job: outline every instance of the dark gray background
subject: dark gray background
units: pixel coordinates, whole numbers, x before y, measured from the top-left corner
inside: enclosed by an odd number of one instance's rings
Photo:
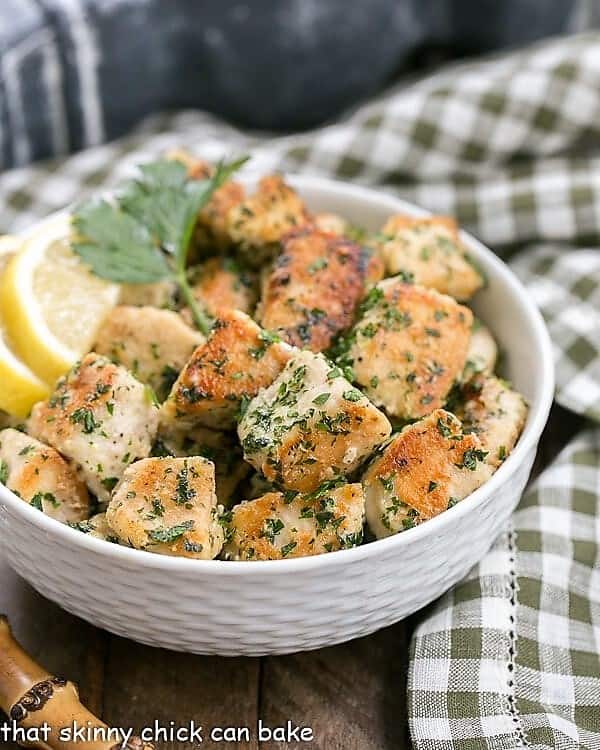
[[[145,115],[159,110],[189,107],[206,109],[245,127],[275,130],[293,130],[317,125],[376,91],[403,71],[425,68],[442,59],[522,44],[550,35],[589,28],[600,16],[597,0],[345,0],[4,0],[0,1],[0,168],[85,147],[120,135]]]

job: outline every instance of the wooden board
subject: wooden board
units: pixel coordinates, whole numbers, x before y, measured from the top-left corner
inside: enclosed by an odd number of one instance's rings
[[[0,611],[8,615],[18,638],[33,655],[51,671],[74,680],[80,687],[82,699],[91,709],[116,726],[151,726],[154,720],[186,726],[193,720],[205,728],[247,726],[253,731],[250,742],[229,743],[205,741],[201,747],[249,750],[290,750],[297,747],[313,750],[401,750],[410,748],[405,703],[408,646],[413,618],[352,643],[304,654],[260,659],[188,656],[142,646],[95,629],[43,599],[9,569],[0,558]],[[544,433],[534,471],[538,474],[581,427],[582,420],[557,407]],[[312,727],[315,739],[309,743],[256,742],[256,728],[259,718],[270,728],[285,725],[288,720],[297,726]],[[192,750],[189,742],[159,743],[159,750]],[[6,750],[16,750],[16,745],[9,744]]]

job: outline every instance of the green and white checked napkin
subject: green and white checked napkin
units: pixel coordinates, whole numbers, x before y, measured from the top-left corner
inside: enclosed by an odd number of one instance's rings
[[[203,113],[187,112],[154,117],[128,138],[56,162],[8,172],[0,176],[0,218],[3,231],[12,231],[101,187],[114,185],[136,164],[180,144],[209,159],[249,151],[253,154],[252,168],[260,172],[276,169],[332,176],[385,188],[436,212],[454,214],[462,225],[510,261],[546,317],[554,343],[557,368],[557,402],[590,420],[588,426],[529,489],[506,532],[464,581],[428,611],[413,637],[408,685],[410,731],[416,749],[496,750],[522,747],[600,750],[600,332],[600,35],[592,33],[549,42],[499,57],[449,68],[424,79],[397,85],[330,126],[281,138],[243,133]]]

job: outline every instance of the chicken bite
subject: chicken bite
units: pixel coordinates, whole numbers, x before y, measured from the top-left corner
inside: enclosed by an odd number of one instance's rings
[[[279,243],[286,233],[306,223],[310,218],[304,203],[294,189],[287,185],[281,176],[276,174],[263,177],[258,184],[256,192],[249,198],[231,208],[227,218],[228,230],[233,243],[247,262],[253,266],[258,267],[279,253]]]
[[[196,559],[213,559],[221,550],[223,542],[223,531],[218,519],[213,463],[201,457],[186,458],[149,458],[138,461],[127,468],[121,481],[115,490],[106,513],[108,524],[120,541],[138,549],[161,554],[181,556]]]
[[[356,469],[390,434],[391,426],[387,418],[360,392],[343,377],[340,369],[334,366],[323,356],[305,350],[297,353],[274,382],[267,388],[262,389],[250,403],[238,426],[238,434],[247,460],[270,481],[286,489],[312,493],[323,481],[346,476]]]
[[[465,249],[461,242],[456,222],[450,217],[437,216],[419,218],[397,215],[389,218],[383,227],[376,243],[383,257],[388,273],[401,275],[406,279],[423,286],[431,288],[460,300],[467,300],[484,285],[484,278],[469,260]]]
[[[152,307],[162,309],[169,309],[173,310],[177,308],[178,300],[178,289],[176,283],[170,280],[160,281],[160,282],[145,284],[122,284],[119,299],[120,305],[139,307]]]
[[[451,298],[420,286],[405,283],[397,277],[384,280],[372,289],[362,307],[362,316],[345,343],[346,350],[338,358],[339,364],[352,366],[356,380],[375,404],[384,408],[389,414],[404,420],[419,418],[442,406],[454,381],[459,378],[464,367],[469,343],[472,320],[472,312]]]
[[[138,381],[124,368],[93,352],[84,357],[67,375],[59,380],[52,396],[46,401],[37,403],[33,408],[28,427],[32,435],[55,448],[76,466],[80,476],[101,502],[108,501],[112,489],[121,477],[129,463],[149,455],[158,428],[158,411],[145,386]]]
[[[26,420],[21,417],[17,417],[1,410],[0,411],[0,430],[10,427],[20,431],[25,431]]]
[[[245,200],[245,189],[238,181],[229,180],[216,190],[207,205],[200,211],[194,234],[194,243],[197,248],[213,250],[221,252],[226,250],[232,245],[232,239],[229,228],[229,214],[231,210]],[[186,167],[190,179],[203,180],[210,178],[214,171],[214,166],[182,149],[173,149],[167,153],[167,158],[178,161]]]
[[[462,421],[465,432],[477,435],[487,453],[487,463],[496,469],[511,452],[521,433],[527,417],[528,408],[523,396],[514,390],[504,381],[494,376],[476,375],[463,389],[463,402],[457,410],[457,415]]]
[[[351,230],[349,222],[340,215],[330,212],[322,212],[314,215],[313,220],[315,227],[322,231],[339,235],[346,235],[347,232]]]
[[[235,493],[239,483],[249,475],[251,468],[243,459],[242,451],[234,433],[228,433],[201,427],[178,429],[178,424],[173,424],[169,430],[161,426],[153,451],[153,455],[179,457],[200,456],[210,460],[214,463],[217,500],[219,504],[227,507],[235,501]]]
[[[426,417],[406,427],[396,435],[371,464],[362,479],[365,494],[367,523],[377,538],[388,536],[412,527],[439,514],[474,491],[491,476],[492,470],[485,462],[486,452],[477,436],[463,433],[460,421],[450,412],[438,409]]]
[[[226,308],[237,309],[250,314],[255,307],[258,295],[256,274],[243,268],[231,258],[211,258],[190,270],[190,280],[195,298],[213,315],[219,308]],[[191,316],[187,307],[182,313],[186,319],[191,321]]]
[[[161,410],[161,422],[168,426],[178,422],[181,427],[200,425],[215,429],[229,429],[234,428],[242,400],[253,398],[261,388],[269,386],[281,371],[292,354],[291,348],[263,330],[248,316],[240,311],[223,309],[219,311],[206,343],[198,347],[182,370]]]
[[[87,520],[68,524],[74,529],[91,537],[114,543],[119,543],[119,539],[109,525],[106,518],[106,513],[98,513]]]
[[[464,371],[461,377],[461,381],[465,382],[478,373],[489,374],[493,373],[496,363],[498,355],[498,347],[489,329],[476,318],[473,323]]]
[[[116,306],[105,318],[98,334],[94,349],[98,354],[106,356],[113,362],[124,366],[140,381],[151,386],[161,401],[166,398],[176,378],[196,347],[205,341],[204,336],[186,324],[178,313],[146,307]]]
[[[90,511],[90,502],[87,489],[74,470],[56,450],[15,429],[8,428],[0,431],[0,482],[26,502],[44,513],[61,522],[76,522],[88,518]]]
[[[308,226],[288,234],[282,241],[282,250],[264,284],[260,310],[260,319],[264,328],[278,332],[290,344],[317,352],[329,348],[335,336],[352,325],[358,303],[364,297],[373,253],[370,249],[361,246],[343,237]]]
[[[226,541],[224,551],[226,559],[239,560],[266,560],[310,556],[352,547],[360,544],[363,537],[364,495],[360,484],[347,484],[325,483],[313,493],[304,495],[292,493],[270,492],[257,499],[240,504],[224,516]]]

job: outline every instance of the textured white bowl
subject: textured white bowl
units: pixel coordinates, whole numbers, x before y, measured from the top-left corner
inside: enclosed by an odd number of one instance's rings
[[[146,553],[102,542],[62,525],[34,509],[0,485],[0,544],[11,566],[45,596],[94,625],[147,644],[196,653],[228,655],[278,654],[317,648],[363,636],[399,620],[428,604],[457,582],[485,554],[517,504],[527,480],[553,397],[553,365],[550,341],[541,316],[512,272],[495,255],[465,233],[462,238],[489,278],[489,286],[477,295],[473,306],[478,316],[492,329],[506,355],[507,375],[531,403],[527,425],[514,451],[488,483],[453,508],[422,525],[392,537],[356,548],[314,557],[262,562],[195,561]],[[332,181],[304,177],[291,180],[312,209],[339,212],[354,223],[375,231],[392,212],[422,215],[426,213],[386,194]]]

